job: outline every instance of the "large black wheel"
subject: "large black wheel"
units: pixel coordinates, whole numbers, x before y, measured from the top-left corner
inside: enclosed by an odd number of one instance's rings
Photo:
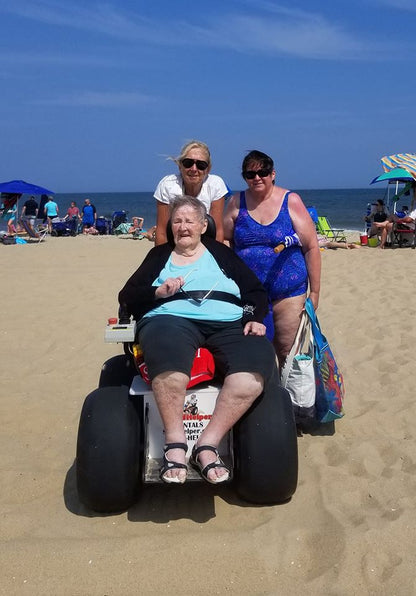
[[[103,364],[101,371],[98,385],[100,388],[105,387],[114,387],[125,386],[130,387],[131,384],[134,377],[137,373],[131,354],[123,354],[112,357]]]
[[[77,486],[80,501],[92,510],[102,512],[114,512],[126,510],[136,501],[139,493],[144,455],[143,437],[144,431],[142,397],[129,397],[128,388],[124,387],[106,387],[95,390],[87,396],[81,412],[78,435],[76,464]]]
[[[279,385],[277,370],[266,390],[234,428],[233,434],[234,440],[234,481],[236,492],[245,501],[260,504],[275,504],[284,502],[290,499],[297,487],[298,467],[297,434],[293,411],[289,393]]]

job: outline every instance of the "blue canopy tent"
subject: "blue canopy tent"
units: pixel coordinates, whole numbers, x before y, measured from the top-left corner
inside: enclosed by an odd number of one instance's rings
[[[55,194],[54,191],[49,190],[43,187],[28,183],[22,180],[13,180],[8,182],[0,183],[0,193],[17,194],[29,194],[33,195],[50,194]]]
[[[18,201],[22,194],[39,195],[48,195],[55,194],[54,192],[46,188],[20,180],[12,180],[12,181],[0,183],[0,192],[6,196],[2,198],[2,203],[8,208]],[[18,218],[18,213],[16,213],[16,221]]]

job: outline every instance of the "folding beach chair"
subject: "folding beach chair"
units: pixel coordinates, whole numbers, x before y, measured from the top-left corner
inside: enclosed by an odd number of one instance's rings
[[[20,223],[27,233],[30,238],[32,239],[36,239],[38,243],[39,243],[44,240],[46,236],[48,231],[46,227],[45,229],[40,229],[35,226],[33,229],[25,219],[21,219]]]
[[[344,230],[342,229],[333,228],[325,216],[318,216],[318,220],[316,226],[317,232],[322,235],[326,236],[329,240],[338,241],[342,242],[347,240]]]
[[[318,220],[318,213],[316,207],[312,206],[307,206],[306,208],[310,216],[316,227]]]
[[[414,230],[410,228],[404,224],[399,223],[395,223],[393,227],[392,234],[392,245],[393,249],[396,242],[400,248],[404,245],[405,246],[411,246],[414,250],[416,246],[416,225]]]

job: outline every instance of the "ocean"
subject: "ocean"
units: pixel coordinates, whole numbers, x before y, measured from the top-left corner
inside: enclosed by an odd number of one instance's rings
[[[386,187],[364,189],[348,189],[296,190],[302,198],[306,206],[315,206],[319,215],[326,216],[333,227],[349,230],[364,230],[363,218],[366,213],[367,204],[372,203],[381,198],[386,200]],[[144,228],[149,228],[156,223],[156,202],[153,196],[153,191],[148,192],[92,193],[58,193],[53,197],[59,207],[60,216],[64,216],[71,201],[75,201],[80,208],[84,204],[84,199],[88,197],[95,206],[99,216],[111,217],[115,211],[125,210],[129,222],[134,215],[144,217]],[[26,194],[19,200],[19,212],[23,203],[22,199],[26,200]],[[0,229],[5,229],[4,220],[0,220]]]

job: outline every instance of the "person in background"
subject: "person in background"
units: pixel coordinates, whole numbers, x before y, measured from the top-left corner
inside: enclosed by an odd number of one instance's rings
[[[351,249],[360,248],[360,245],[353,242],[341,241],[336,241],[328,239],[326,236],[320,235],[318,233],[318,244],[321,249],[338,249],[336,248]]]
[[[69,208],[68,209],[66,214],[65,219],[72,219],[76,218],[77,219],[81,219],[79,208],[77,206],[75,201],[72,201]]]
[[[146,238],[150,241],[155,242],[156,232],[156,226],[153,226],[147,230],[146,231],[142,230],[137,237],[140,239]]]
[[[407,216],[409,213],[409,208],[407,205],[403,205],[400,209],[395,211],[394,215],[395,215],[399,218],[403,218]]]
[[[139,233],[142,229],[144,221],[144,218],[136,216],[135,215],[132,219],[132,224],[128,231],[129,234],[132,234]]]
[[[372,205],[372,209],[369,215],[364,218],[367,223],[368,221],[371,225],[368,231],[368,237],[379,236],[381,242],[380,247],[383,248],[387,239],[387,235],[388,213],[383,200],[379,199]]]
[[[47,201],[44,207],[46,218],[47,216],[48,230],[50,234],[52,230],[52,220],[57,217],[58,217],[59,211],[57,203],[53,201],[53,197],[49,196]]]
[[[200,200],[205,206],[208,212],[214,219],[216,226],[216,240],[223,242],[223,216],[225,197],[229,191],[221,177],[211,174],[211,158],[208,146],[201,141],[193,140],[183,146],[179,156],[173,159],[178,166],[180,172],[165,177],[160,181],[153,196],[157,201],[156,239],[156,246],[167,241],[166,232],[166,225],[170,215],[170,204],[177,196],[184,195],[192,196]]]
[[[88,231],[92,228],[95,229],[96,220],[97,218],[97,214],[95,206],[91,203],[90,199],[86,198],[84,202],[84,206],[82,208],[82,226],[83,226],[82,230],[84,234],[91,233]]]
[[[401,217],[397,215],[391,215],[386,223],[385,229],[383,227],[381,239],[380,248],[384,248],[384,245],[389,234],[393,232],[393,227],[398,224],[403,228],[409,230],[415,230],[416,220],[416,208]]]
[[[35,222],[38,215],[38,204],[34,196],[30,196],[29,200],[26,200],[23,206],[21,214],[21,218],[25,220],[34,231]]]
[[[17,210],[17,203],[13,204],[15,205],[9,207],[9,208],[4,210],[2,216],[6,221],[7,223],[7,231],[8,235],[11,235],[16,234],[17,231],[15,226]]]
[[[276,174],[272,158],[263,152],[255,150],[248,153],[242,163],[242,175],[248,186],[247,190],[232,196],[226,209],[224,220],[224,234],[237,254],[254,272],[267,290],[272,310],[273,330],[268,329],[269,340],[274,333],[273,342],[280,367],[282,367],[293,344],[300,321],[300,317],[303,310],[309,284],[309,296],[315,309],[318,307],[320,288],[321,256],[314,224],[299,195],[275,184]],[[275,251],[285,237],[296,234],[299,241],[279,252]]]

